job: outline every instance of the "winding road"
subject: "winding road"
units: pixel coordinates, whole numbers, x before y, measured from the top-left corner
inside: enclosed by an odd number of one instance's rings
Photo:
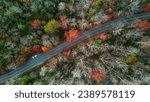
[[[17,69],[5,74],[0,76],[0,83],[2,83],[8,80],[24,73],[36,67],[37,66],[42,64],[50,58],[56,55],[62,51],[63,50],[67,48],[69,48],[84,40],[104,31],[112,29],[117,26],[120,22],[126,24],[129,22],[136,20],[141,20],[150,19],[150,13],[140,13],[142,14],[137,14],[130,16],[120,18],[109,22],[105,24],[98,28],[94,28],[84,33],[73,42],[66,42],[57,47],[51,51],[46,53],[40,54],[39,54],[35,57],[30,59],[27,64],[24,65],[18,68]]]

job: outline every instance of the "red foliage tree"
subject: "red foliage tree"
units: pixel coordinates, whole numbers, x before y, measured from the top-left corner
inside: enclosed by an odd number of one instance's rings
[[[32,53],[41,53],[42,51],[40,46],[38,45],[34,45],[32,48]]]
[[[16,60],[16,64],[17,66],[21,66],[27,63],[27,59],[23,58],[17,58]]]
[[[31,24],[34,29],[36,29],[41,25],[41,21],[38,19],[36,19],[32,21]]]
[[[67,57],[70,57],[71,53],[71,49],[66,49],[62,51],[62,54]]]
[[[105,79],[105,74],[101,71],[97,69],[93,70],[92,71],[90,74],[91,78],[98,81],[101,81]]]
[[[102,40],[106,40],[108,37],[106,33],[104,32],[99,34],[98,33],[97,38],[98,38]]]
[[[142,29],[143,31],[147,31],[149,29],[149,25],[150,23],[146,20],[142,21],[141,21],[136,24],[136,25]]]
[[[148,3],[148,5],[144,8],[144,12],[150,12],[150,3]]]
[[[64,35],[67,41],[72,42],[77,39],[80,35],[81,33],[76,29],[75,28],[71,29],[71,30],[67,32],[66,31]]]

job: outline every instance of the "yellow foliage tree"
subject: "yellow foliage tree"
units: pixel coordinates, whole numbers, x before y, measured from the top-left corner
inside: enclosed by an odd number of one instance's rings
[[[95,13],[96,14],[97,11],[96,8],[91,8],[88,14],[88,17],[92,17]]]
[[[58,21],[57,23],[57,21],[53,19],[54,20],[51,20],[44,26],[44,30],[47,34],[47,32],[54,33],[59,27],[60,29],[60,25]]]
[[[125,60],[127,64],[133,64],[138,61],[138,59],[136,55],[137,54],[133,54],[129,56],[125,59]]]

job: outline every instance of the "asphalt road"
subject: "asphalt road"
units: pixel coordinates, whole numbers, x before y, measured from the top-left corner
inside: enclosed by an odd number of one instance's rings
[[[114,28],[115,27],[117,27],[120,22],[126,24],[129,22],[136,20],[141,20],[150,19],[150,13],[140,13],[142,14],[137,14],[130,16],[120,18],[107,23],[98,28],[94,28],[84,33],[73,42],[66,42],[57,47],[51,51],[47,53],[39,54],[35,57],[30,59],[26,65],[25,63],[25,65],[18,68],[17,69],[5,74],[0,76],[0,83],[2,83],[8,80],[24,73],[36,67],[37,66],[42,64],[50,58],[58,54],[63,50],[67,48],[69,48],[79,43],[84,40],[93,36],[97,34]]]

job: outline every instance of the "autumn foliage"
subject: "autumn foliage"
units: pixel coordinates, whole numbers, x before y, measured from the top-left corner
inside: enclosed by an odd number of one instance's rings
[[[41,25],[41,21],[38,19],[36,19],[32,21],[31,24],[34,29],[36,29]]]
[[[41,47],[38,45],[34,45],[32,48],[32,53],[38,53],[42,52]]]
[[[74,28],[69,31],[65,32],[64,37],[65,35],[66,41],[72,42],[77,39],[80,35],[81,33],[76,29]]]
[[[140,27],[143,31],[147,31],[149,28],[150,23],[146,20],[142,21],[141,21],[136,24],[139,28]]]
[[[50,51],[51,49],[51,48],[44,46],[42,46],[41,49],[44,53],[45,51],[45,53]]]
[[[62,54],[67,57],[70,57],[71,53],[71,49],[66,49],[62,51]]]
[[[150,12],[150,3],[144,8],[144,12]]]
[[[101,40],[106,40],[108,37],[106,33],[104,32],[99,34],[98,33],[97,38],[99,38]]]
[[[105,79],[105,74],[101,71],[97,69],[93,70],[92,71],[90,74],[91,78],[97,81],[101,81]]]
[[[16,60],[16,64],[17,66],[21,66],[27,63],[27,59],[23,58],[17,58]]]

